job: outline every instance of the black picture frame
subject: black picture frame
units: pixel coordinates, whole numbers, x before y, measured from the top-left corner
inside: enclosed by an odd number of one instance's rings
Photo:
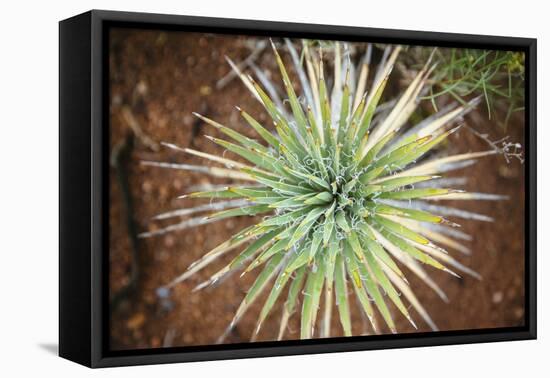
[[[59,207],[59,356],[90,367],[100,367],[304,354],[471,343],[536,339],[536,43],[536,39],[365,28],[153,14],[93,10],[60,22],[59,27]],[[525,296],[525,326],[510,328],[336,338],[328,339],[182,347],[121,351],[110,351],[108,340],[108,215],[108,163],[108,64],[107,37],[109,28],[114,26],[147,29],[179,30],[200,32],[281,36],[358,41],[366,39],[373,42],[456,47],[516,50],[525,52],[526,111],[526,133]]]

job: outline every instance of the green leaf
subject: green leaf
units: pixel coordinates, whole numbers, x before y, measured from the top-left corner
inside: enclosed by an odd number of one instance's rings
[[[255,130],[266,142],[278,150],[279,148],[279,141],[274,137],[272,133],[267,130],[259,123],[252,117],[246,112],[240,109],[239,110],[241,115]]]
[[[324,180],[309,173],[305,173],[286,167],[285,169],[291,174],[301,179],[307,183],[314,186],[322,190],[324,189],[328,190],[332,190],[329,184]]]
[[[414,189],[398,191],[390,192],[384,192],[377,197],[380,199],[386,199],[405,200],[426,198],[434,196],[439,196],[448,194],[456,192],[455,190],[439,188],[423,188],[419,189]]]
[[[401,166],[401,161],[413,152],[418,150],[431,139],[431,135],[418,139],[413,142],[407,144],[390,152],[381,157],[373,163],[370,169],[383,166],[387,166],[390,172],[392,165],[398,162],[397,166]]]
[[[208,216],[206,219],[222,219],[230,217],[245,216],[252,216],[263,213],[268,212],[273,210],[269,206],[265,205],[252,205],[254,206],[249,206],[221,211]]]
[[[252,285],[242,302],[237,311],[231,324],[232,327],[242,316],[251,304],[255,301],[266,285],[276,272],[277,268],[282,261],[283,255],[279,254],[274,256],[266,265],[255,281]]]
[[[264,155],[259,154],[257,151],[253,151],[241,146],[228,142],[224,140],[208,136],[205,136],[209,139],[215,143],[240,156],[254,164],[265,169],[269,170],[273,170],[272,162],[270,159],[266,159]]]
[[[334,139],[334,134],[332,130],[331,123],[331,114],[329,100],[327,95],[327,91],[325,82],[323,78],[321,78],[319,84],[319,88],[321,107],[321,116],[323,124],[324,141],[325,151],[323,155],[326,157],[329,156],[329,151],[332,151],[336,144]]]
[[[449,136],[460,129],[460,126],[458,126],[441,134],[433,139],[414,150],[405,157],[404,157],[396,164],[400,167],[404,167],[410,163],[416,161],[426,153],[435,147]]]
[[[348,123],[347,122],[349,113],[350,103],[350,92],[349,87],[347,83],[347,74],[346,77],[346,85],[345,83],[342,96],[341,109],[339,123],[338,136],[337,140],[339,144],[344,144],[344,137],[347,130]]]
[[[271,99],[259,85],[251,78],[251,82],[259,96],[262,102],[262,103],[274,122],[286,131],[290,131],[288,124],[277,107],[275,105]]]
[[[321,192],[312,197],[305,200],[304,203],[308,204],[309,205],[325,205],[333,200],[333,196],[332,193],[328,192]]]
[[[404,316],[411,321],[416,329],[416,326],[412,320],[408,311],[405,306],[401,300],[399,295],[391,283],[388,278],[382,270],[375,258],[370,251],[366,251],[365,256],[368,264],[381,287],[382,287],[388,296]]]
[[[388,75],[381,80],[377,84],[377,86],[373,90],[374,95],[369,100],[358,131],[356,135],[356,140],[361,140],[369,128],[376,108],[381,97],[389,77]]]
[[[353,113],[349,122],[349,125],[346,131],[346,134],[344,142],[344,151],[346,156],[351,155],[352,148],[356,145],[355,140],[355,135],[357,131],[360,120],[361,115],[362,115],[366,100],[364,95],[357,108]],[[364,138],[368,138],[368,132],[366,132]]]
[[[374,221],[381,225],[381,226],[398,235],[405,238],[420,244],[425,245],[431,244],[429,240],[421,235],[411,230],[405,226],[400,223],[395,222],[383,216],[373,216]]]
[[[359,181],[364,184],[368,184],[369,182],[373,180],[385,171],[386,167],[376,167],[378,168],[371,169],[359,176]]]
[[[336,212],[336,218],[335,216],[336,223],[339,227],[341,229],[347,234],[350,233],[351,229],[346,219],[346,216],[344,210],[340,210]]]
[[[308,232],[320,216],[326,211],[327,207],[319,206],[313,209],[302,221],[295,231],[286,248],[288,249]]]
[[[313,260],[317,254],[318,254],[320,245],[322,240],[322,236],[321,232],[314,232],[312,241],[311,246],[309,250],[309,253],[308,262],[314,261]]]
[[[334,277],[334,271],[337,257],[340,252],[341,244],[337,239],[335,234],[333,234],[330,242],[328,245],[327,252],[324,257],[326,268],[325,272],[327,281],[333,282]]]
[[[307,137],[306,127],[307,123],[306,117],[296,95],[296,94],[292,86],[292,82],[289,77],[286,70],[283,62],[273,43],[272,42],[272,46],[275,54],[276,60],[280,70],[283,81],[289,100],[294,117],[300,133],[305,140]]]
[[[286,263],[286,267],[281,270],[265,303],[260,313],[257,323],[256,333],[258,332],[263,322],[273,307],[273,306],[283,290],[291,276],[294,271],[301,266],[301,265],[291,269],[288,267],[295,265],[295,261],[299,259],[299,254],[292,254]]]
[[[233,269],[238,268],[245,261],[252,256],[263,247],[274,240],[274,237],[278,235],[284,228],[280,228],[276,230],[266,233],[247,246],[241,253],[230,262],[230,268]]]
[[[282,180],[281,181],[277,181],[256,175],[257,174],[252,174],[253,178],[260,183],[270,187],[279,191],[286,194],[295,195],[307,194],[311,192],[311,189],[302,187],[287,183]]]
[[[395,333],[396,329],[390,312],[379,289],[377,284],[374,280],[374,275],[371,267],[367,264],[362,263],[358,263],[359,272],[363,282],[366,290],[370,296],[374,299],[375,304],[391,331]],[[349,259],[355,259],[354,255],[348,251],[345,256]]]
[[[377,156],[377,155],[384,147],[389,141],[393,139],[396,133],[397,132],[393,131],[387,134],[376,143],[373,147],[369,149],[365,156],[359,161],[358,167],[365,167],[369,165]],[[362,151],[359,150],[356,156],[357,161],[361,156]]]
[[[300,268],[307,264],[309,260],[309,249],[305,247],[305,243],[302,243],[303,247],[295,251],[291,250],[288,253],[294,254],[295,256],[288,264],[285,270],[288,274],[295,270]]]
[[[357,234],[355,231],[351,231],[348,236],[347,240],[353,251],[359,260],[359,261],[363,262],[364,258],[364,254],[363,249],[361,245],[361,243]]]
[[[333,232],[335,224],[335,220],[333,212],[334,210],[334,203],[333,206],[328,210],[332,209],[332,211],[327,215],[325,212],[325,222],[323,226],[323,245],[326,247],[329,241],[331,236],[334,232]]]
[[[391,215],[414,220],[420,222],[441,223],[445,220],[443,218],[425,211],[420,210],[397,207],[389,205],[377,203],[369,207],[374,213],[378,214],[382,214]]]
[[[294,311],[297,302],[298,296],[303,286],[305,277],[306,268],[307,267],[303,266],[296,271],[296,275],[293,280],[290,286],[287,298],[283,307],[283,313],[282,318],[280,324],[280,328],[278,338],[279,341],[281,339],[287,326],[289,317]]]
[[[438,178],[438,176],[428,175],[424,175],[422,176],[407,176],[403,177],[391,178],[392,177],[377,180],[376,184],[381,186],[382,191],[392,191],[401,187],[433,179]]]
[[[312,209],[312,207],[307,207],[305,208],[296,210],[280,215],[271,217],[261,222],[258,226],[273,226],[284,225],[289,223],[304,216],[309,213]]]
[[[295,221],[291,226],[287,226],[281,234],[277,235],[276,239],[288,239],[293,235],[300,223],[300,221]]]
[[[240,197],[255,198],[266,197],[270,197],[275,196],[271,188],[263,187],[228,187],[226,190]]]
[[[266,261],[273,256],[282,255],[285,255],[279,252],[283,251],[287,241],[287,239],[282,239],[278,240],[274,243],[266,250],[262,253],[246,268],[245,273],[249,272],[255,268],[261,265]]]
[[[395,262],[391,257],[384,249],[380,244],[373,233],[370,229],[368,225],[362,223],[361,227],[361,231],[365,234],[363,241],[367,249],[372,253],[390,269],[400,277],[404,279],[404,275]]]
[[[432,266],[436,268],[441,270],[448,271],[443,265],[433,258],[414,247],[405,240],[386,230],[382,228],[378,228],[379,232],[389,241],[397,247],[402,251],[408,254],[415,259],[421,262]]]
[[[279,124],[274,124],[276,129],[280,139],[281,139],[280,150],[290,163],[297,169],[303,166],[301,162],[304,158],[306,156],[305,152],[306,150],[300,142],[295,136],[292,131],[286,132]]]
[[[309,193],[309,194],[298,196],[290,197],[280,197],[277,201],[271,202],[270,207],[280,209],[294,208],[299,207],[306,206],[307,204],[306,200],[313,197],[315,193]]]
[[[345,279],[345,268],[344,261],[340,253],[336,258],[335,273],[335,290],[340,320],[345,336],[352,336],[351,327],[351,322],[349,305],[348,298],[347,287]]]
[[[225,189],[212,191],[207,191],[195,192],[191,193],[185,197],[192,198],[233,198],[246,197],[244,196],[232,191],[228,188]]]
[[[362,283],[361,274],[358,264],[355,258],[351,257],[353,258],[348,258],[346,262],[346,266],[348,274],[352,278],[352,282],[354,290],[363,310],[367,316],[376,331],[376,324],[374,320],[374,311],[366,292]]]
[[[250,303],[257,297],[261,290],[272,276],[276,269],[279,265],[282,260],[283,255],[276,255],[267,263],[263,271],[259,274],[257,278],[244,298],[244,302]]]
[[[301,320],[301,339],[308,339],[312,337],[313,333],[314,321],[315,315],[317,312],[324,280],[324,264],[317,264],[317,269],[308,274],[304,296]]]
[[[223,125],[197,113],[192,113],[203,121],[219,130],[245,147],[249,149],[253,148],[267,153],[267,148],[254,140],[243,135],[234,130]]]
[[[319,129],[317,123],[315,119],[315,116],[310,106],[308,104],[307,111],[307,116],[310,127],[311,130],[314,137],[314,139],[319,145],[321,141],[322,142],[321,136],[319,133]]]

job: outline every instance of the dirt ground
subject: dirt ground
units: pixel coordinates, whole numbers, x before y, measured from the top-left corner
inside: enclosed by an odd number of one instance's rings
[[[211,153],[220,154],[222,150],[204,138],[204,134],[221,137],[215,130],[199,124],[190,112],[197,111],[232,127],[249,136],[255,136],[241,121],[234,106],[238,105],[263,121],[268,121],[260,105],[251,97],[238,80],[233,80],[221,90],[216,90],[216,82],[230,71],[224,54],[241,61],[250,54],[250,38],[153,31],[115,30],[111,34],[110,53],[111,106],[111,149],[123,142],[128,135],[136,135],[129,125],[128,109],[141,129],[130,156],[122,167],[127,171],[135,221],[138,232],[156,229],[168,224],[150,219],[161,212],[202,203],[198,200],[176,199],[194,185],[229,183],[200,174],[143,166],[141,160],[205,164],[202,159],[162,148],[155,152],[156,143],[163,141]],[[236,274],[215,287],[196,292],[190,290],[230,261],[232,253],[174,288],[168,300],[159,300],[155,290],[170,281],[206,252],[255,220],[248,218],[239,218],[138,241],[137,248],[139,273],[136,289],[123,298],[111,312],[111,348],[126,349],[213,344],[226,328],[254,278],[254,273],[239,278]],[[517,326],[524,323],[524,167],[517,161],[507,164],[502,156],[491,156],[482,160],[468,172],[467,190],[508,195],[509,201],[463,203],[460,207],[494,217],[495,223],[461,221],[463,230],[474,237],[467,245],[473,252],[469,256],[453,251],[453,256],[482,275],[482,281],[466,276],[459,280],[443,272],[427,268],[432,276],[448,295],[450,303],[446,304],[430,289],[411,274],[406,274],[414,291],[441,330],[457,330]],[[126,219],[128,214],[115,169],[110,171],[110,265],[109,286],[112,297],[132,279],[132,246]],[[470,125],[496,139],[506,135],[523,144],[524,121],[518,116],[505,131],[478,118],[470,120]],[[245,342],[249,340],[263,301],[260,297],[224,342]],[[448,149],[455,153],[488,149],[486,143],[465,129],[452,136]],[[276,339],[281,312],[277,305],[262,328],[258,340]],[[272,56],[267,50],[256,61],[257,66],[266,67],[277,76]],[[352,306],[354,334],[364,333],[364,322],[357,307]],[[285,338],[299,339],[299,314],[293,315]],[[407,321],[396,313],[397,329],[401,332],[416,332]],[[336,312],[333,316],[332,335],[342,335]],[[430,331],[419,316],[412,312],[420,331]]]

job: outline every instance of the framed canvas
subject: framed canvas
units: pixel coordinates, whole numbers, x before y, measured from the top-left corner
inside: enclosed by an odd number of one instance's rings
[[[531,339],[536,337],[536,43],[534,39],[102,11],[94,10],[60,22],[60,186],[59,355],[90,367],[145,364]]]

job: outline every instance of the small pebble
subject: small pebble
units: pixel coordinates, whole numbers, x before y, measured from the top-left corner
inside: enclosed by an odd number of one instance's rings
[[[145,322],[145,316],[144,314],[140,312],[141,313],[137,313],[127,320],[127,327],[132,330],[136,330],[142,327],[142,326]]]
[[[143,96],[147,94],[148,90],[148,86],[143,80],[139,82],[136,87],[136,91],[139,95]]]
[[[189,115],[185,115],[183,118],[183,123],[187,126],[191,126],[195,119],[193,116]]]
[[[211,94],[212,92],[212,88],[210,86],[204,85],[200,87],[199,92],[201,96],[207,96]]]
[[[512,178],[516,177],[515,171],[510,166],[506,165],[500,165],[498,169],[498,172],[501,177],[509,179]]]
[[[159,298],[168,298],[170,294],[170,289],[169,289],[165,287],[159,287],[158,289],[157,287],[156,293]]]
[[[153,184],[152,186],[152,184],[151,181],[144,181],[142,184],[142,189],[144,193],[151,193]]]
[[[182,190],[183,184],[180,180],[176,178],[172,183],[172,184],[174,188],[175,189],[179,191]]]
[[[174,236],[169,234],[164,237],[164,243],[165,247],[169,248],[173,247],[175,243],[175,239]]]
[[[162,186],[159,190],[159,199],[162,201],[166,200],[168,198],[169,192],[168,194],[168,189],[164,186]]]
[[[153,348],[157,348],[161,346],[161,341],[159,337],[155,336],[154,335],[151,339],[151,347]]]
[[[118,105],[122,104],[123,100],[121,96],[118,94],[112,96],[112,105]]]

